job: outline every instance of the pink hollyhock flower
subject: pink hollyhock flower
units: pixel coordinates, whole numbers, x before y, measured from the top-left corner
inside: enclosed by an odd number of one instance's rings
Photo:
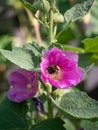
[[[65,89],[66,87],[66,89],[78,84],[81,80],[82,80],[84,71],[80,68],[78,66],[78,57],[77,53],[69,51],[64,51],[59,49],[55,47],[50,50],[46,51],[42,59],[42,61],[40,65],[41,67],[41,72],[42,80],[45,84],[47,80],[51,85],[52,85],[58,88]]]
[[[11,73],[9,77],[9,83],[11,84],[11,88],[8,90],[7,95],[9,99],[13,101],[18,103],[23,101],[34,96],[37,92],[38,90],[38,78],[37,74],[30,71],[19,69],[17,69],[17,70]]]

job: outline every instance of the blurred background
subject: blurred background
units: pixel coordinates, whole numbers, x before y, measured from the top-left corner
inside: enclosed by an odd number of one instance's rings
[[[29,43],[33,41],[37,41],[38,43],[39,44],[43,44],[41,43],[47,44],[48,39],[48,35],[47,30],[40,25],[37,22],[29,11],[23,7],[19,0],[0,0],[0,49],[12,50],[12,47],[18,47],[22,46],[27,43]],[[60,24],[58,26],[58,33],[62,30],[63,30],[60,37],[60,39],[58,35],[57,39],[60,44],[66,44],[75,46],[83,48],[83,43],[82,45],[81,41],[86,38],[98,36],[98,15],[97,11],[98,7],[98,0],[96,0],[93,5],[90,11],[86,16],[79,20],[73,23],[67,28],[66,27],[66,23]],[[97,62],[88,73],[85,80],[79,85],[83,88],[79,87],[83,90],[87,91],[87,92],[91,97],[97,99],[98,101],[98,62]],[[6,90],[7,91],[9,87],[8,78],[8,76],[13,69],[17,67],[16,66],[6,59],[0,54],[0,99]],[[81,2],[81,0],[55,0],[57,1],[57,5],[61,13],[63,14],[75,4]],[[34,0],[26,0],[32,4],[33,4]],[[37,14],[37,17],[39,17],[39,14]]]

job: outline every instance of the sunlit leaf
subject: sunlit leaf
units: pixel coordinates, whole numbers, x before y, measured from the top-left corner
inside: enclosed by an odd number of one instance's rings
[[[96,53],[92,55],[91,61],[95,63],[97,66],[98,64],[98,53]]]
[[[82,42],[84,43],[84,47],[86,52],[97,53],[98,53],[98,37],[93,37],[95,38],[88,38],[83,40]]]
[[[37,44],[33,42],[34,43],[28,44],[27,44],[22,48],[17,47],[15,48],[11,51],[6,50],[2,49],[1,48],[1,53],[9,60],[20,67],[27,70],[31,70],[35,71],[39,70],[38,67],[39,69],[39,65],[41,58],[41,54],[43,49],[44,48],[37,45]]]
[[[68,50],[73,51],[79,53],[84,53],[84,49],[77,47],[76,47],[69,45],[64,45],[63,48],[64,50]]]

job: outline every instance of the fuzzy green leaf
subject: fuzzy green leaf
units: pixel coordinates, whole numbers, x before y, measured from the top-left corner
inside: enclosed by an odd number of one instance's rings
[[[9,60],[20,67],[27,70],[31,70],[36,71],[37,69],[38,67],[39,69],[39,64],[41,59],[41,55],[43,48],[44,47],[40,47],[35,43],[34,42],[31,44],[27,44],[22,48],[17,47],[15,48],[11,51],[6,50],[2,49],[1,48],[1,53]]]
[[[85,130],[98,130],[98,121],[94,122],[86,120],[83,120],[81,123],[81,127]]]
[[[77,4],[73,7],[67,11],[65,12],[64,16],[67,22],[67,23],[71,21],[73,22],[86,15],[87,13],[90,9],[94,1],[95,0],[87,0],[87,1],[80,3],[82,4]]]
[[[93,118],[98,118],[98,102],[95,100],[89,97],[85,92],[82,92],[78,90],[77,91],[73,91],[63,94],[59,99],[59,101],[57,98],[55,102],[52,98],[52,100],[54,103],[63,113],[64,114],[67,116],[67,115],[71,117],[88,119]]]

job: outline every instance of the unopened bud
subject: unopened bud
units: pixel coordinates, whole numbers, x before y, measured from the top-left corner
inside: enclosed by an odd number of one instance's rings
[[[50,10],[50,5],[48,1],[46,0],[42,0],[44,7],[44,11],[47,12]]]
[[[62,22],[60,23],[64,22],[64,18],[62,14],[57,12],[58,13],[54,13],[53,15],[53,19],[55,23],[60,22]]]

